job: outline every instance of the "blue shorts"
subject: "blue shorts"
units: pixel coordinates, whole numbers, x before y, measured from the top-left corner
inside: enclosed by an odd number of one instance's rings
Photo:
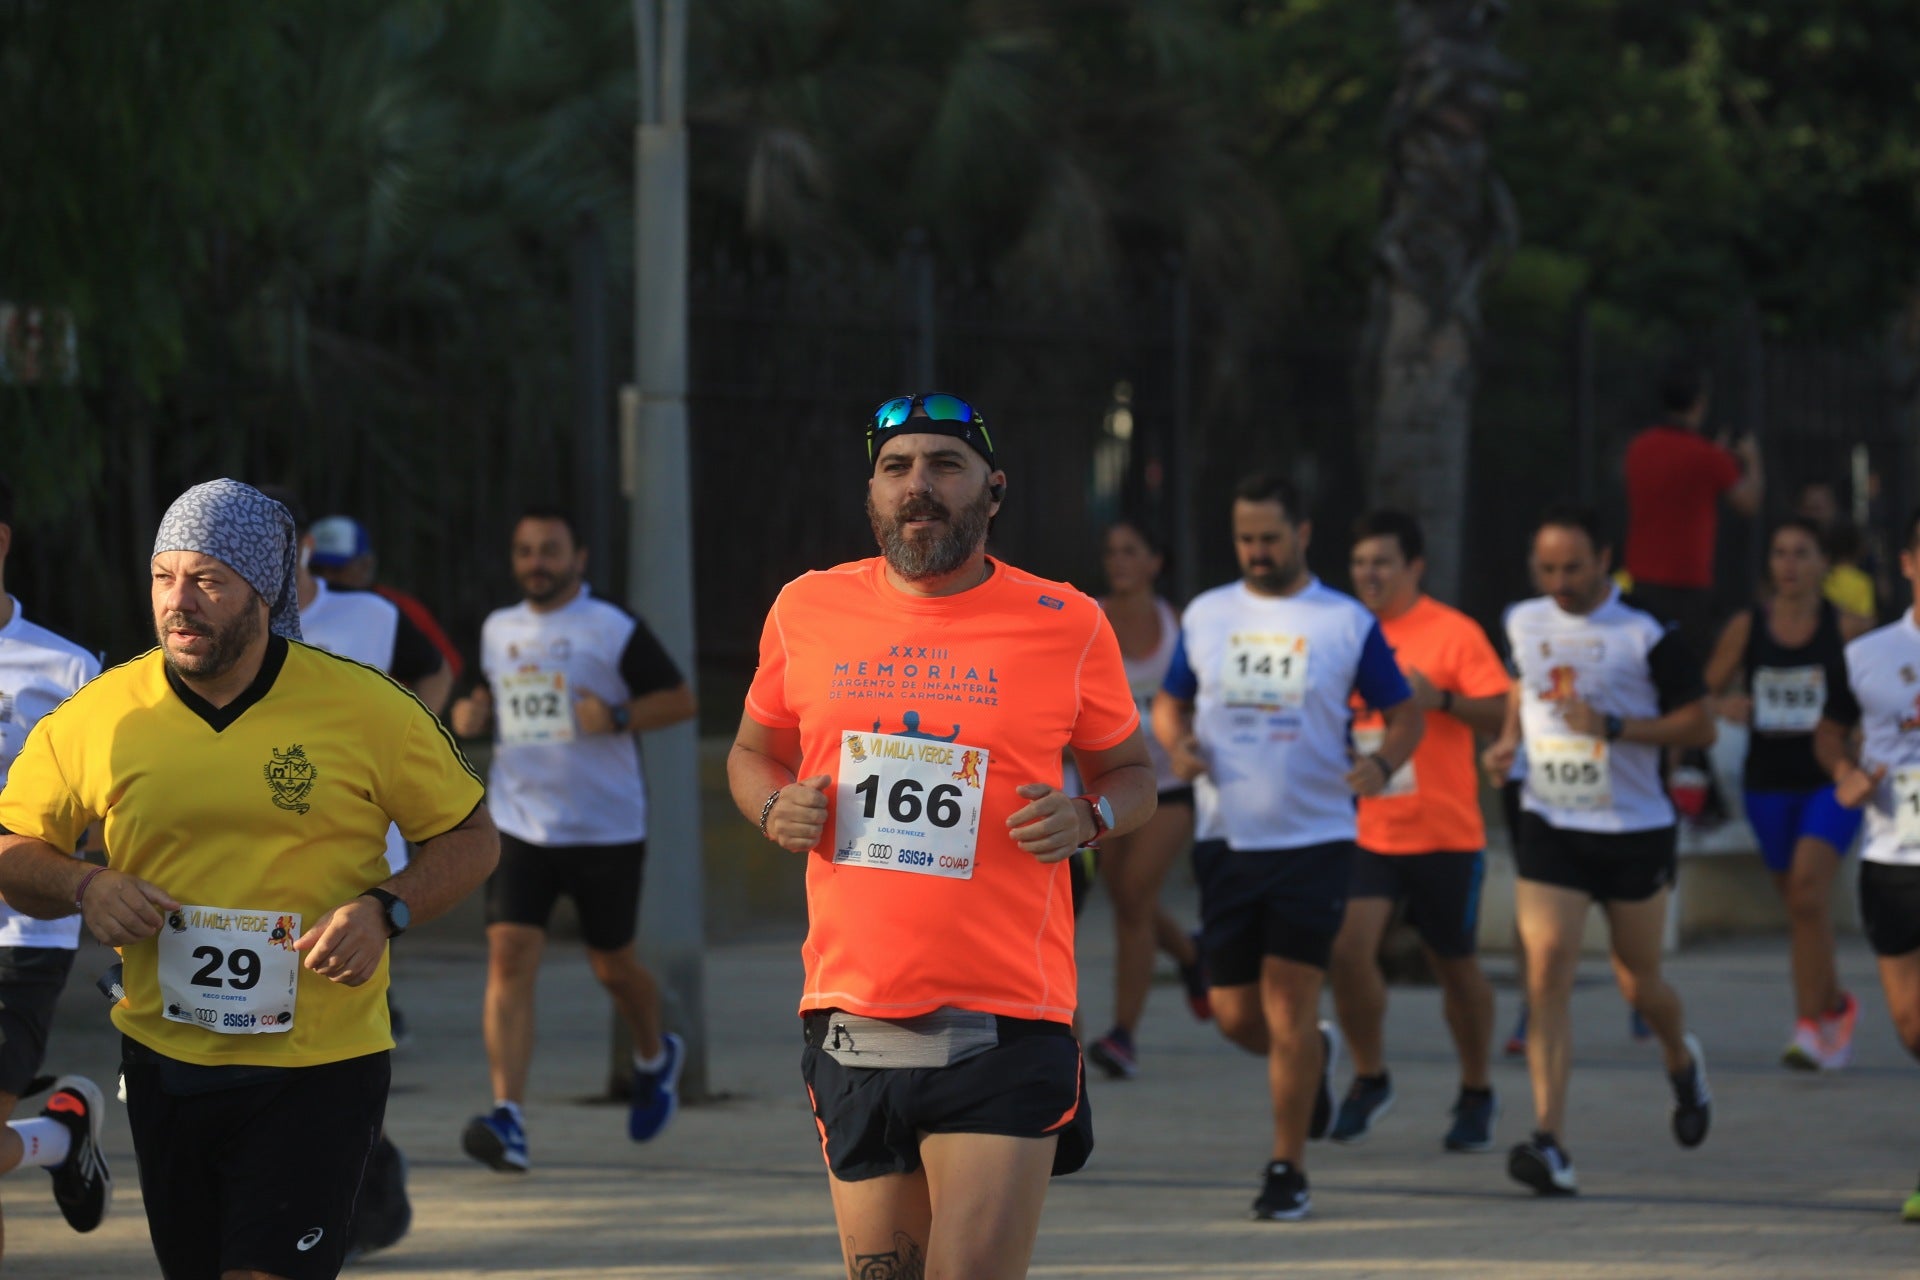
[[[1837,802],[1832,785],[1811,791],[1744,791],[1745,809],[1766,865],[1772,872],[1783,873],[1790,869],[1795,845],[1801,837],[1814,837],[1827,843],[1843,856],[1850,850],[1862,820],[1862,811],[1846,809]]]

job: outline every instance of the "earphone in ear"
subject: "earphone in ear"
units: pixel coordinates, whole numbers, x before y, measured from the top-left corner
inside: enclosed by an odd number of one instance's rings
[[[993,483],[989,485],[989,493],[991,498],[996,502],[1003,499],[1005,491],[1005,485],[1001,483]]]

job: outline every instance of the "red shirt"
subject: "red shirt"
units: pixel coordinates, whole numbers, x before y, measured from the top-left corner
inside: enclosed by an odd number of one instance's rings
[[[1717,498],[1741,480],[1741,466],[1731,451],[1684,427],[1659,423],[1642,431],[1630,444],[1624,461],[1628,509],[1625,566],[1636,582],[1679,588],[1705,588],[1711,585],[1717,525]]]

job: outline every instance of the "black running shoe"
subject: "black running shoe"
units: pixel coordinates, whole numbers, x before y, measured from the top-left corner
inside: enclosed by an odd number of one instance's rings
[[[1509,1155],[1508,1171],[1511,1177],[1544,1196],[1568,1196],[1577,1194],[1577,1178],[1569,1157],[1551,1134],[1536,1131],[1528,1141],[1512,1148]]]
[[[1327,1136],[1332,1125],[1335,1109],[1332,1082],[1338,1067],[1342,1043],[1338,1029],[1331,1022],[1323,1021],[1318,1024],[1323,1046],[1323,1063],[1308,1135],[1311,1140],[1320,1140]]]
[[[1262,1192],[1253,1203],[1252,1215],[1257,1220],[1296,1221],[1308,1215],[1312,1205],[1305,1173],[1286,1161],[1271,1162],[1265,1172]]]
[[[368,1253],[390,1247],[404,1237],[411,1225],[412,1209],[406,1189],[407,1165],[403,1154],[383,1132],[370,1153],[353,1213],[347,1259],[353,1262]]]
[[[1453,1122],[1443,1140],[1445,1150],[1460,1152],[1483,1152],[1491,1150],[1493,1145],[1492,1130],[1498,1111],[1497,1099],[1491,1089],[1480,1092],[1470,1092],[1462,1088],[1450,1113]]]
[[[104,1116],[104,1102],[99,1089],[91,1080],[75,1075],[59,1076],[40,1113],[42,1117],[58,1121],[69,1130],[72,1139],[67,1157],[58,1165],[49,1168],[55,1200],[70,1226],[77,1232],[90,1232],[100,1224],[111,1201],[112,1179],[98,1143]]]
[[[1328,1136],[1334,1142],[1354,1143],[1363,1139],[1370,1131],[1373,1125],[1390,1110],[1395,1100],[1395,1094],[1389,1074],[1384,1072],[1379,1077],[1370,1078],[1355,1076],[1346,1097],[1342,1102]]]
[[[1670,1120],[1676,1141],[1684,1148],[1698,1147],[1707,1136],[1711,1120],[1711,1094],[1707,1079],[1703,1050],[1696,1037],[1689,1032],[1683,1039],[1692,1060],[1688,1067],[1669,1077],[1675,1097]]]

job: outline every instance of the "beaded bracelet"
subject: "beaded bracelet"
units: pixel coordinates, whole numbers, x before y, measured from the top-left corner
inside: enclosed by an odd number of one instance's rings
[[[760,815],[759,826],[763,836],[771,839],[767,829],[767,825],[771,811],[780,796],[782,789],[775,789],[768,797],[764,804]]]

